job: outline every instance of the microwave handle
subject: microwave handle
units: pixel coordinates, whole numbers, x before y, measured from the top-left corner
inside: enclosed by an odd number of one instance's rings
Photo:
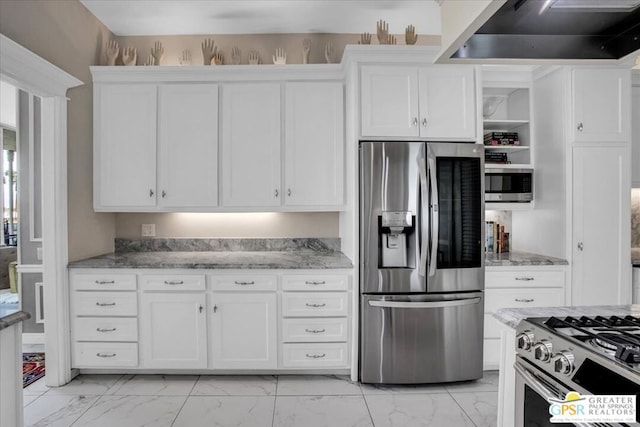
[[[438,183],[437,179],[435,159],[429,156],[428,163],[429,161],[430,192],[431,199],[430,201],[431,209],[430,207],[431,227],[431,246],[429,268],[429,276],[435,275],[438,249],[439,214],[438,197]]]

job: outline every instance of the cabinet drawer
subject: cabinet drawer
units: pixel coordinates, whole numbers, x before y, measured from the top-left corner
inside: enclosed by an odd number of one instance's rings
[[[134,367],[138,365],[138,347],[137,343],[98,343],[76,342],[74,345],[74,367],[78,368],[87,367],[105,368],[110,367]]]
[[[138,337],[137,318],[130,318],[106,317],[104,318],[75,318],[73,321],[74,340],[79,341],[137,341]]]
[[[348,289],[349,279],[349,275],[285,275],[283,278],[282,290],[287,291],[345,291]]]
[[[164,275],[150,276],[141,276],[141,289],[148,291],[152,291],[156,290],[161,291],[204,291],[206,288],[205,275]]]
[[[534,289],[485,289],[485,313],[492,313],[501,308],[516,308],[531,307],[560,306],[564,305],[564,288],[538,288]]]
[[[277,276],[238,275],[230,275],[228,276],[212,276],[213,290],[222,291],[277,291]]]
[[[487,271],[485,274],[485,288],[518,287],[535,287],[539,286],[550,287],[564,287],[565,283],[565,276],[563,271],[546,271],[524,270],[522,271]]]
[[[72,290],[136,290],[136,274],[109,274],[80,274],[71,276]]]
[[[293,317],[312,317],[335,316],[347,316],[348,312],[348,294],[343,292],[312,292],[300,293],[286,292],[282,294],[282,315]]]
[[[282,326],[282,338],[283,342],[346,342],[348,334],[347,327],[348,323],[346,318],[308,319],[290,318],[288,319],[283,319]]]
[[[289,368],[310,368],[343,367],[347,365],[348,361],[347,343],[317,343],[297,344],[283,344],[283,350],[282,367]]]
[[[76,316],[137,316],[137,294],[134,292],[85,292],[82,291],[74,293],[74,307]]]

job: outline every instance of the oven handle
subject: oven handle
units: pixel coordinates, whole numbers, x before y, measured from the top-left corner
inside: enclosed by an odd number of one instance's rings
[[[527,384],[546,400],[553,399],[557,399],[560,397],[553,394],[545,387],[543,383],[536,378],[518,363],[514,363],[514,368],[517,374],[521,375]]]
[[[479,296],[475,298],[461,299],[441,301],[425,302],[395,301],[375,300],[371,300],[368,302],[370,306],[374,307],[389,308],[439,308],[461,306],[476,304],[482,300]]]

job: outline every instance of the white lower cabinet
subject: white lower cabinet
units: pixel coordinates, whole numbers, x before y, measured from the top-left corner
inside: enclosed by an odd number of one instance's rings
[[[238,293],[214,293],[211,321],[212,368],[217,369],[277,369],[277,323],[276,296],[275,292],[266,293],[240,292]]]
[[[202,293],[143,293],[141,300],[140,332],[141,368],[187,369],[207,368],[206,300],[206,295]]]
[[[554,306],[563,306],[565,301],[565,266],[553,266],[499,267],[487,267],[485,275],[485,301],[484,334],[483,365],[485,370],[499,369],[501,354],[501,334],[502,328],[497,320],[493,317],[493,313],[502,308],[520,308]]]

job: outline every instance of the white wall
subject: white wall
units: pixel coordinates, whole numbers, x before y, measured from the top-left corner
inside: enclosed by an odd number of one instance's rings
[[[8,83],[0,80],[0,125],[13,128],[16,128],[16,88]]]

